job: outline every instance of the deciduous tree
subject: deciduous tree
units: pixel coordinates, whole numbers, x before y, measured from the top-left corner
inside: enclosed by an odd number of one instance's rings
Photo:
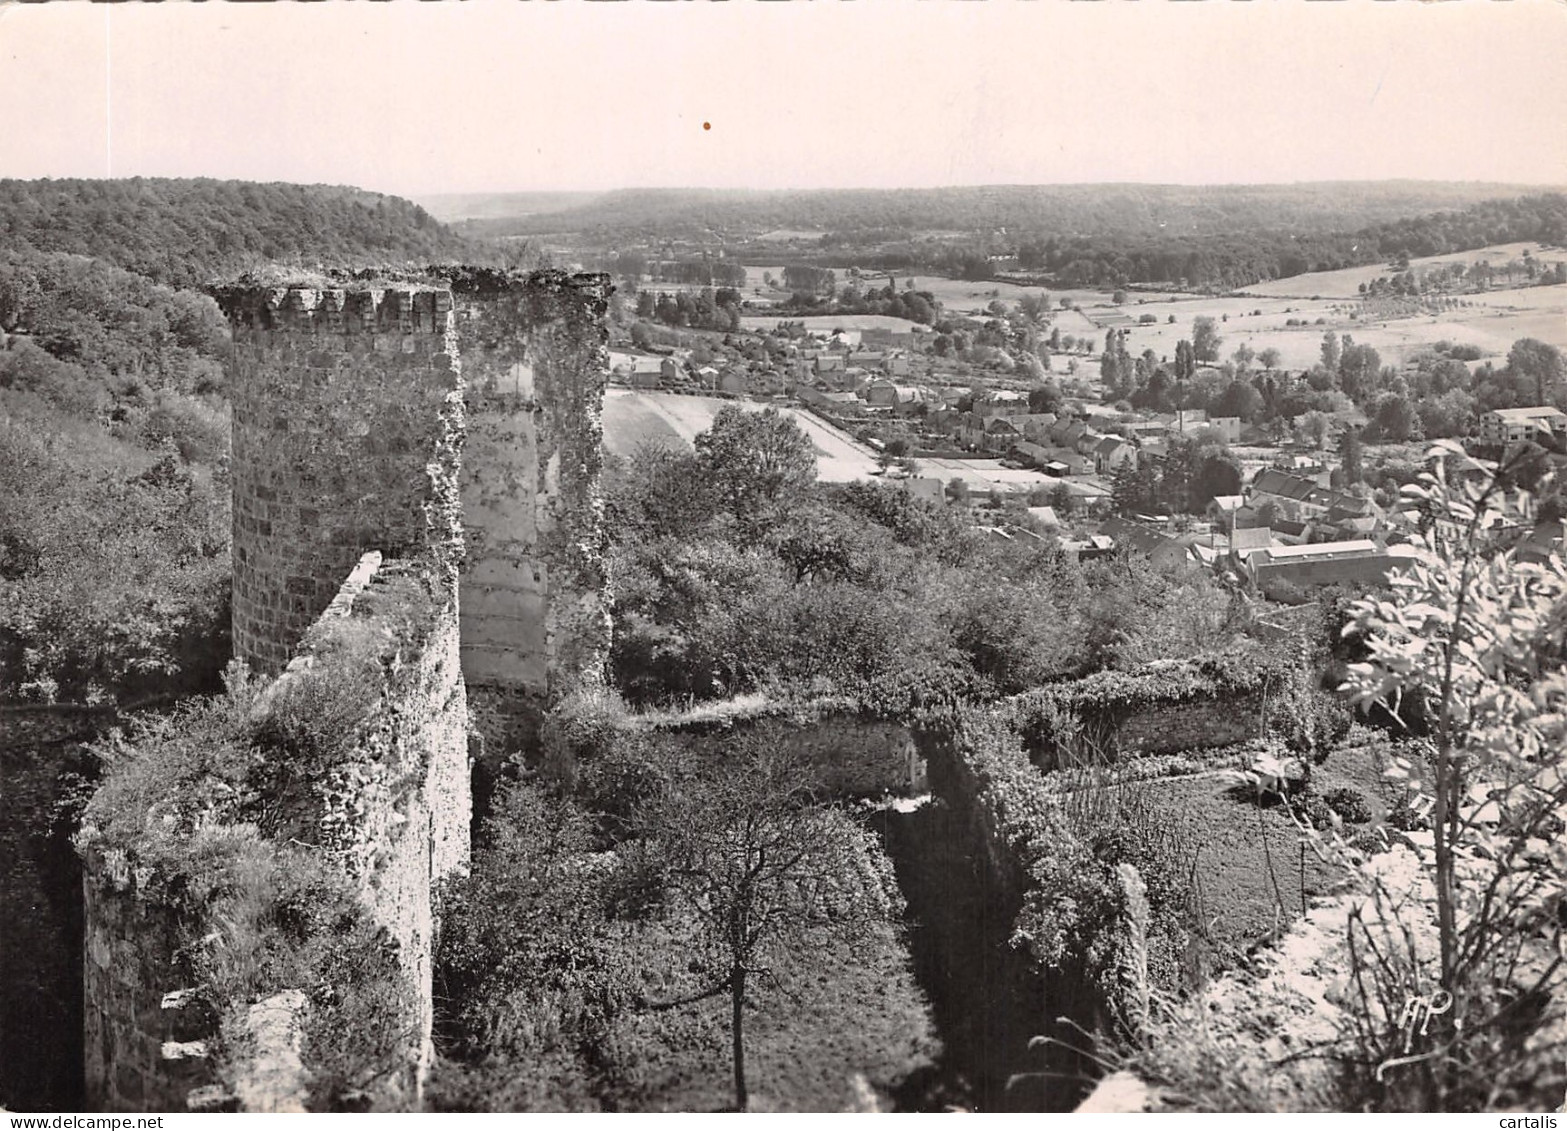
[[[722,504],[743,521],[759,517],[761,511],[786,496],[810,486],[816,479],[816,457],[813,445],[796,422],[771,406],[754,413],[726,403],[717,413],[709,430],[697,436],[694,443],[701,472],[708,477]]]
[[[1516,561],[1495,534],[1527,513],[1523,497],[1503,486],[1505,475],[1450,484],[1438,469],[1403,490],[1404,501],[1430,516],[1392,598],[1361,599],[1352,606],[1352,625],[1369,656],[1349,666],[1348,689],[1360,703],[1378,705],[1423,734],[1422,757],[1396,757],[1389,773],[1430,804],[1430,838],[1417,848],[1421,883],[1401,877],[1395,894],[1371,867],[1364,874],[1395,920],[1359,923],[1361,963],[1352,973],[1351,1009],[1360,1050],[1355,1059],[1392,1110],[1483,1110],[1556,1101],[1560,1083],[1560,1028],[1564,1020],[1564,900],[1567,896],[1567,851],[1560,834],[1567,817],[1567,686],[1562,627],[1567,618],[1567,565],[1557,553],[1538,564]],[[1443,1008],[1430,1010],[1418,1030],[1396,1022],[1387,1004],[1399,1005],[1422,985],[1440,993]],[[1441,461],[1471,462],[1459,444],[1445,440],[1431,450]],[[1435,920],[1437,955],[1421,954],[1413,940],[1428,928],[1427,915]],[[1556,1079],[1555,1096],[1537,1099],[1539,1082]]]
[[[781,987],[786,957],[806,958],[825,934],[853,940],[881,923],[892,922],[902,909],[894,879],[868,834],[845,815],[816,803],[808,768],[780,748],[741,738],[715,760],[680,778],[646,815],[642,833],[664,867],[677,907],[697,918],[703,952],[697,959],[711,973],[711,986],[685,1000],[729,994],[735,1108],[747,1110],[750,1091],[745,1059],[744,1021],[747,1007],[759,987]]]
[[[1218,333],[1215,321],[1212,317],[1200,316],[1193,321],[1192,348],[1197,361],[1206,362],[1217,362],[1219,355],[1219,348],[1222,343],[1222,338]]]

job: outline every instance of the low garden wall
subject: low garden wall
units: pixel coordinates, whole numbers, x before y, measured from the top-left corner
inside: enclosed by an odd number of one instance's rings
[[[1029,957],[1050,997],[1040,1023],[1064,1013],[1087,1027],[1125,1022],[1145,1014],[1149,989],[1149,939],[1168,909],[1150,907],[1139,871],[1115,856],[1116,837],[1142,834],[1136,827],[1114,831],[1072,814],[1069,796],[1046,776],[1061,769],[1110,764],[1122,760],[1230,745],[1271,733],[1304,750],[1325,746],[1348,720],[1340,706],[1315,689],[1313,674],[1298,657],[1280,650],[1155,664],[1134,672],[1104,672],[1070,683],[1039,688],[992,706],[967,707],[921,739],[935,794],[969,817],[999,901],[1014,917],[1013,945]],[[1101,834],[1113,833],[1110,844],[1099,845]]]
[[[1009,699],[1003,709],[1036,766],[1045,771],[1231,745],[1274,732],[1302,753],[1323,748],[1346,733],[1350,716],[1342,704],[1315,688],[1315,672],[1288,648],[1261,657],[1253,652],[1154,663],[1134,672],[1103,671],[1076,681],[1038,688]]]
[[[851,706],[820,702],[801,705],[762,703],[748,709],[726,712],[702,711],[686,716],[655,717],[641,724],[664,735],[675,737],[692,749],[717,755],[738,735],[751,736],[797,753],[816,770],[818,787],[831,796],[842,798],[869,798],[887,795],[913,796],[927,791],[926,759],[917,746],[913,730],[907,724],[864,713]]]

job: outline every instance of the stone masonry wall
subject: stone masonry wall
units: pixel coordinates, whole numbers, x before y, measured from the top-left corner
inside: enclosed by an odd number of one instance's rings
[[[352,880],[371,919],[394,939],[412,1005],[403,1027],[408,1035],[400,1063],[390,1064],[373,1090],[382,1107],[417,1109],[432,1050],[435,893],[440,882],[467,867],[471,818],[466,705],[451,571],[432,561],[385,563],[374,552],[363,556],[302,642],[298,654],[256,702],[259,719],[300,680],[319,679],[338,687],[353,682],[340,666],[372,660],[383,684],[368,691],[369,714],[357,730],[353,758],[324,769],[303,767],[285,807],[292,823],[276,834],[317,848]],[[304,1085],[277,1066],[298,1056],[303,996],[287,989],[264,1002],[231,1001],[217,1007],[270,1039],[271,1054],[224,1057],[227,1075],[217,1080],[198,1041],[210,1040],[219,1029],[208,1009],[200,1019],[169,1005],[169,994],[191,987],[194,976],[181,957],[180,940],[201,936],[207,925],[179,922],[130,850],[103,850],[89,837],[83,844],[86,915],[85,976],[88,1100],[96,1109],[185,1111],[188,1106],[297,1108]]]
[[[118,1112],[187,1110],[187,1095],[192,1089],[210,1085],[213,1078],[205,1056],[163,1055],[166,1042],[176,1054],[189,1051],[178,1044],[200,1036],[183,1028],[191,1021],[181,1010],[162,1008],[165,995],[189,984],[178,955],[178,935],[172,911],[142,896],[126,861],[90,852],[85,855],[83,885],[86,930],[84,971],[86,1096],[91,1109]]]
[[[305,630],[319,616],[360,554],[374,547],[394,557],[411,557],[436,541],[457,537],[440,480],[455,477],[456,445],[461,426],[461,388],[450,293],[443,287],[357,284],[343,288],[237,287],[217,293],[234,332],[231,368],[233,521],[233,634],[235,655],[263,673],[281,670]]]
[[[608,379],[605,278],[442,268],[421,282],[354,282],[339,286],[231,287],[216,293],[233,326],[234,642],[236,655],[263,672],[278,672],[359,554],[373,548],[402,558],[447,539],[466,541],[461,600],[463,663],[479,726],[493,753],[509,753],[530,743],[546,704],[580,682],[601,680],[609,643],[602,501],[602,397]],[[462,447],[460,500],[447,498],[442,479],[458,474],[458,446]]]
[[[692,750],[717,754],[740,733],[768,743],[797,753],[817,771],[817,787],[835,797],[877,797],[887,794],[910,796],[924,792],[927,787],[925,760],[908,724],[842,711],[810,712],[801,717],[772,715],[727,720],[721,725],[675,721],[657,726],[663,733],[679,736]]]
[[[70,843],[69,819],[63,811],[75,787],[74,778],[87,776],[92,766],[80,745],[117,720],[113,711],[35,705],[0,708],[0,797],[4,800],[5,818],[0,824],[0,1107],[15,1111],[80,1109],[82,1089],[82,922],[80,864]]]
[[[466,867],[471,813],[470,717],[481,721],[497,754],[515,750],[553,697],[602,678],[609,637],[600,477],[608,281],[549,272],[528,276],[457,268],[414,279],[221,288],[215,295],[232,323],[233,634],[235,655],[261,674],[281,674],[261,702],[293,681],[331,675],[339,644],[381,634],[388,652],[379,704],[347,764],[300,769],[284,805],[300,844],[322,846],[354,882],[372,919],[395,939],[414,1003],[404,1064],[388,1065],[380,1101],[414,1108],[431,1054],[434,893],[440,881]],[[186,1105],[283,1109],[299,1107],[304,996],[288,988],[261,1002],[230,1002],[266,1054],[224,1061],[267,1078],[216,1081],[176,1031],[185,1022],[162,1006],[183,980],[170,913],[136,878],[134,843],[114,858],[96,851],[90,837],[79,846],[85,865],[89,1100],[110,1109],[183,1109]]]
[[[1259,696],[1230,698],[1204,698],[1171,703],[1142,705],[1116,716],[1113,721],[1114,753],[1123,759],[1226,746],[1259,737],[1264,729]]]
[[[396,942],[414,1002],[406,1064],[386,1080],[394,1095],[415,1107],[432,1054],[435,891],[441,881],[467,868],[471,812],[466,703],[454,595],[437,590],[433,609],[408,608],[408,590],[418,585],[422,567],[416,563],[386,563],[373,552],[361,559],[269,694],[308,674],[333,679],[332,629],[345,622],[385,636],[394,656],[376,715],[366,726],[354,762],[335,768],[314,790],[325,806],[313,814],[319,838],[330,844],[360,889],[362,903]],[[400,592],[389,592],[401,580]]]
[[[608,284],[601,278],[542,273],[521,281],[485,273],[467,273],[451,278],[459,310],[458,338],[463,360],[467,428],[462,473],[462,506],[467,556],[461,582],[463,670],[475,707],[475,723],[492,756],[532,747],[542,709],[573,687],[602,680],[610,640],[604,560],[606,544],[599,484],[602,463],[602,401],[608,373],[604,319]]]
[[[1289,735],[1288,713],[1305,708],[1300,697],[1299,673],[1282,654],[1260,659],[1249,656],[1202,657],[1191,661],[1160,661],[1133,672],[1102,671],[1073,682],[1045,685],[1009,699],[1006,711],[1022,737],[1024,747],[1037,768],[1046,771],[1149,756],[1226,746],[1262,736],[1270,729]]]

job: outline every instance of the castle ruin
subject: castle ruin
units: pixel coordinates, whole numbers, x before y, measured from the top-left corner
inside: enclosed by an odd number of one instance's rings
[[[609,640],[600,477],[608,283],[601,277],[454,269],[411,280],[373,279],[280,286],[238,285],[216,292],[232,328],[233,637],[235,657],[271,682],[261,703],[345,663],[332,643],[345,624],[375,639],[387,658],[356,758],[347,766],[299,768],[300,804],[289,834],[300,843],[319,845],[351,881],[367,914],[395,941],[409,999],[409,1041],[386,1075],[384,1100],[416,1107],[430,1053],[435,886],[467,865],[474,754],[489,762],[526,748],[552,698],[602,676]],[[231,1061],[222,1080],[202,1068],[207,1044],[181,1013],[180,957],[151,867],[122,846],[97,843],[84,829],[86,1071],[89,1103],[106,1110],[300,1109],[310,1065],[300,1060],[299,1019],[305,996],[292,988],[259,1003],[234,1002],[222,1028],[246,1032],[243,1064]]]

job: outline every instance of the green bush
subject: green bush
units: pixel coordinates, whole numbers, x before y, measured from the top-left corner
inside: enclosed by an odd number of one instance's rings
[[[1315,829],[1326,830],[1331,828],[1336,810],[1320,795],[1308,793],[1299,801],[1299,815]]]
[[[1322,796],[1322,801],[1347,824],[1364,824],[1372,820],[1373,813],[1369,803],[1362,793],[1350,787],[1340,787],[1325,792]]]

